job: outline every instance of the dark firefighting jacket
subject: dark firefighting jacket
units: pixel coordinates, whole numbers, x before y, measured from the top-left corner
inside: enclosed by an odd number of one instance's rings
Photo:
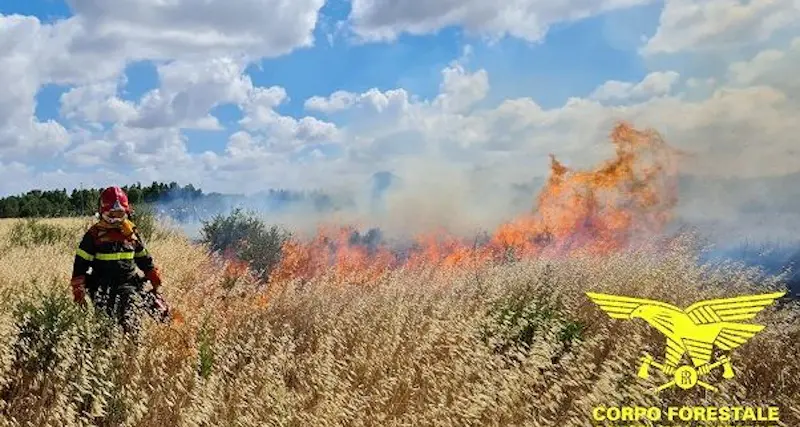
[[[109,228],[98,224],[92,226],[84,235],[78,247],[75,255],[72,275],[73,279],[80,276],[85,276],[87,287],[108,286],[113,287],[132,283],[139,277],[136,272],[136,267],[146,273],[155,268],[154,262],[142,240],[135,231],[127,236],[118,228]],[[87,272],[91,266],[91,274],[87,276]]]

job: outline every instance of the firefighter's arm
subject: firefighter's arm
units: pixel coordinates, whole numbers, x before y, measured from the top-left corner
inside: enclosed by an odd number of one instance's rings
[[[76,250],[73,265],[71,281],[71,286],[73,293],[74,300],[80,303],[84,303],[86,275],[89,268],[94,260],[96,253],[93,240],[89,232],[85,233]]]
[[[157,268],[151,255],[144,242],[137,233],[136,247],[135,250],[134,259],[139,269],[145,273],[145,277],[150,281],[154,288],[157,288],[161,286],[161,281],[159,269]]]

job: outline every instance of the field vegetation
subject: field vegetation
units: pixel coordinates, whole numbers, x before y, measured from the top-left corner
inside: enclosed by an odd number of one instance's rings
[[[716,374],[720,392],[672,389],[654,396],[649,389],[668,380],[659,373],[646,381],[635,378],[642,350],[662,359],[665,338],[641,321],[613,321],[583,295],[588,291],[635,295],[685,306],[702,299],[781,289],[781,281],[740,265],[702,266],[694,239],[687,235],[654,252],[586,254],[546,260],[533,258],[455,268],[429,266],[388,270],[369,282],[343,280],[332,273],[270,286],[262,280],[280,257],[288,235],[239,213],[207,223],[203,242],[193,242],[167,224],[154,221],[148,244],[165,277],[164,292],[177,313],[169,325],[147,322],[138,347],[117,332],[103,317],[73,305],[68,283],[75,247],[91,219],[0,220],[0,424],[7,426],[220,426],[323,426],[436,426],[590,426],[594,406],[741,405],[779,405],[783,426],[800,426],[800,307],[788,299],[763,311],[756,320],[768,327],[732,354],[736,378],[724,381]]]

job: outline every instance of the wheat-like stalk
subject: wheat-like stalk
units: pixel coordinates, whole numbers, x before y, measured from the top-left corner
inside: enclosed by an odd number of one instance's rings
[[[555,261],[528,260],[501,265],[434,272],[394,270],[367,284],[334,282],[324,275],[304,283],[290,283],[261,300],[256,294],[266,292],[237,268],[228,268],[177,233],[164,233],[149,246],[165,277],[165,294],[181,318],[169,326],[147,322],[138,347],[71,305],[68,278],[83,220],[54,220],[74,232],[69,240],[45,245],[0,248],[0,426],[222,426],[591,426],[591,408],[600,405],[664,406],[673,405],[779,405],[784,426],[800,426],[800,325],[797,306],[766,309],[757,320],[768,327],[734,353],[737,378],[719,383],[720,391],[712,395],[698,389],[650,394],[648,384],[635,377],[640,351],[663,354],[663,338],[641,323],[613,321],[584,298],[587,290],[653,298],[684,306],[701,299],[743,294],[779,284],[763,282],[750,271],[739,267],[711,270],[698,265],[690,244],[678,244],[657,254],[627,253],[605,257],[577,256]],[[531,325],[529,316],[503,323],[496,308],[520,300],[555,308],[552,316],[541,315],[525,346],[508,346],[508,339]],[[22,333],[37,322],[48,322],[55,335],[33,339]],[[581,339],[566,346],[562,334],[569,322],[583,326]],[[13,220],[0,220],[0,242],[7,242]],[[27,303],[33,304],[24,318],[17,309]],[[240,280],[230,281],[232,272],[241,274]],[[46,314],[58,309],[55,321]]]

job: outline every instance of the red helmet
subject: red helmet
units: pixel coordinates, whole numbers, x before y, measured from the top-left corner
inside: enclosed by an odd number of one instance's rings
[[[102,214],[115,210],[122,210],[129,215],[131,211],[127,195],[120,187],[114,186],[104,189],[101,193],[99,203],[99,213]]]

